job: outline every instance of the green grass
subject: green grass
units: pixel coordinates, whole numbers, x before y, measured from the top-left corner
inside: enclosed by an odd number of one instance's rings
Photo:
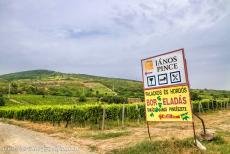
[[[53,96],[49,95],[45,96],[39,95],[25,95],[19,94],[21,95],[11,95],[11,97],[10,98],[15,100],[21,103],[14,103],[13,101],[9,101],[9,99],[6,103],[7,106],[22,105],[68,105],[81,104],[83,103],[79,102],[79,98],[75,97],[57,96]]]
[[[210,142],[206,141],[203,142],[207,149],[207,153],[212,153],[229,154],[230,152],[230,130],[228,131],[221,131],[217,132],[217,136],[215,137],[213,141]]]
[[[94,90],[94,91],[96,95],[96,91],[100,92],[99,93],[99,94],[103,94],[107,93],[107,95],[116,95],[117,93],[113,91],[112,90],[101,83],[93,82],[88,82],[84,83],[84,86],[87,86],[85,87],[90,88]]]
[[[143,141],[133,146],[124,148],[125,149],[120,149],[114,150],[108,153],[115,154],[179,154],[187,152],[188,153],[192,153],[197,154],[202,153],[194,146],[193,141],[193,139],[186,139],[184,140],[174,140],[156,141]]]
[[[131,134],[131,132],[127,131],[119,131],[115,132],[98,132],[94,134],[88,134],[84,136],[81,137],[87,137],[87,138],[89,137],[96,140],[103,140],[107,139],[114,138],[122,136],[127,136]]]
[[[161,154],[181,154],[185,153],[202,154],[229,154],[230,152],[230,131],[220,131],[216,133],[216,135],[212,141],[204,141],[200,142],[208,149],[205,151],[200,151],[193,143],[193,138],[191,138],[180,140],[176,140],[170,139],[172,140],[158,141],[150,141],[148,140],[137,143],[137,144],[130,147],[123,148],[114,150],[109,152],[109,153],[114,154]]]

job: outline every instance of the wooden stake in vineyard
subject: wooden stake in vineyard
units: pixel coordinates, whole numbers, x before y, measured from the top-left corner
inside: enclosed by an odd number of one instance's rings
[[[103,112],[102,125],[102,130],[104,130],[105,117],[105,105],[103,103]]]
[[[122,113],[122,128],[124,128],[124,124],[125,112],[125,104],[123,102]]]

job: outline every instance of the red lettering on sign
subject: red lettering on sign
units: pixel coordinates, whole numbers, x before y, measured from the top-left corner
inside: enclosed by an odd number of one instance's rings
[[[157,100],[155,99],[147,99],[147,106],[156,106],[157,102]]]

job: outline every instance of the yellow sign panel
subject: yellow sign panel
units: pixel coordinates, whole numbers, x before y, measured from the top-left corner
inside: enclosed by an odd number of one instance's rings
[[[179,86],[171,87],[156,89],[145,90],[144,93],[145,93],[146,113],[146,120],[149,121],[192,121],[192,115],[190,99],[190,95],[188,86],[187,85],[185,86]]]

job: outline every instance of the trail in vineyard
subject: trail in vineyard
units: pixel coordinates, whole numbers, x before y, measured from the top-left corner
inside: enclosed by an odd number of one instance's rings
[[[13,99],[9,99],[11,102],[19,104],[24,104],[18,101]]]
[[[54,138],[42,133],[32,131],[27,129],[12,125],[8,124],[0,123],[0,154],[52,154],[56,153],[65,154],[85,154],[92,153],[85,150],[81,149],[77,146],[65,141]]]

